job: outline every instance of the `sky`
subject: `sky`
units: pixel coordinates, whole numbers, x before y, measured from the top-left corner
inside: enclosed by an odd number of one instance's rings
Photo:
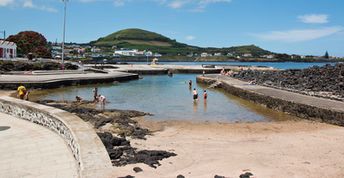
[[[344,0],[68,0],[67,7],[66,41],[81,43],[89,42],[117,31],[128,28],[139,28],[155,32],[184,43],[204,47],[226,47],[253,44],[271,51],[281,53],[308,55],[324,55],[326,50],[331,55],[344,57]],[[32,30],[41,33],[50,41],[62,42],[63,22],[63,0],[0,0],[0,31],[6,30],[6,35],[16,34],[21,31]]]

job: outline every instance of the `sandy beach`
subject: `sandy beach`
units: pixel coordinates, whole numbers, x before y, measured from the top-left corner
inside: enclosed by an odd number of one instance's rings
[[[193,123],[177,121],[172,121],[156,122],[143,119],[138,119],[141,125],[156,131],[152,136],[148,136],[147,140],[131,140],[132,145],[140,149],[151,149],[172,151],[178,155],[161,161],[161,166],[155,169],[143,164],[128,165],[123,167],[114,167],[114,176],[123,176],[130,175],[140,178],[164,177],[168,178],[177,177],[177,175],[182,175],[186,177],[199,178],[213,177],[217,175],[233,178],[237,178],[241,174],[248,172],[253,173],[255,178],[314,178],[337,177],[344,177],[344,128],[336,126],[321,123],[306,121],[296,121],[245,123],[235,123],[231,124],[215,123]],[[133,167],[139,167],[143,169],[143,172],[135,173]]]

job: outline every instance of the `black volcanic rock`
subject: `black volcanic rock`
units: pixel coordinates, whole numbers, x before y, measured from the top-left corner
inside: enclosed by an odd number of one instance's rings
[[[267,86],[274,87],[291,91],[298,92],[303,94],[312,95],[344,101],[344,63],[339,63],[335,65],[326,65],[321,67],[315,66],[310,68],[304,69],[293,69],[278,71],[257,71],[253,70],[241,71],[233,76],[234,77],[244,81],[255,81],[256,84]]]

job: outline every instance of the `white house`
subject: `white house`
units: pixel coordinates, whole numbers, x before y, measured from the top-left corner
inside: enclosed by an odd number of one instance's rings
[[[16,58],[17,54],[17,45],[15,43],[7,41],[0,40],[0,58],[7,59],[11,59]]]
[[[229,57],[233,57],[234,55],[231,53],[227,53],[228,58]]]
[[[262,56],[263,58],[272,59],[275,57],[273,54],[269,54],[271,55],[264,55]]]
[[[252,54],[248,53],[246,53],[241,56],[245,57],[252,57]]]
[[[214,53],[214,56],[222,56],[222,53]]]
[[[146,56],[150,56],[148,57],[153,56],[153,52],[149,51],[148,51],[144,52],[145,57]]]
[[[162,57],[162,55],[158,53],[154,53],[154,57]]]
[[[115,50],[114,55],[115,56],[135,56],[138,52],[138,50],[136,49],[129,49],[121,48],[120,50]]]
[[[92,53],[97,53],[101,52],[101,49],[96,47],[92,47],[91,50]]]
[[[201,57],[208,57],[209,56],[208,53],[201,53]]]

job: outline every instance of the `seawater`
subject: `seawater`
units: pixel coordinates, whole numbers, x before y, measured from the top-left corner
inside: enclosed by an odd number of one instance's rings
[[[106,108],[135,110],[152,113],[155,116],[149,116],[153,119],[160,120],[178,120],[201,121],[240,122],[251,122],[262,121],[283,120],[290,119],[291,116],[265,108],[265,107],[248,102],[228,94],[220,89],[207,89],[208,86],[197,84],[195,80],[197,75],[191,74],[177,74],[172,77],[165,75],[149,75],[143,76],[143,79],[130,81],[122,83],[116,83],[104,85],[97,85],[99,93],[104,95],[109,102],[106,106]],[[75,96],[80,96],[85,99],[92,100],[93,95],[92,90],[96,85],[87,85],[89,86],[72,87],[68,87],[50,92],[42,98],[44,99],[65,100],[75,100]],[[197,89],[199,96],[199,100],[194,102],[192,98],[192,91],[193,87]],[[208,95],[208,99],[204,100],[202,96],[203,90],[207,90]],[[192,80],[193,84],[192,88],[188,87],[188,80]]]
[[[277,69],[302,69],[314,66],[322,66],[327,64],[331,64],[332,65],[336,63],[334,62],[160,62],[160,64],[180,65],[200,65],[205,64],[224,65],[238,65],[257,66],[262,66],[273,67]],[[136,62],[136,64],[146,64],[146,62]]]

